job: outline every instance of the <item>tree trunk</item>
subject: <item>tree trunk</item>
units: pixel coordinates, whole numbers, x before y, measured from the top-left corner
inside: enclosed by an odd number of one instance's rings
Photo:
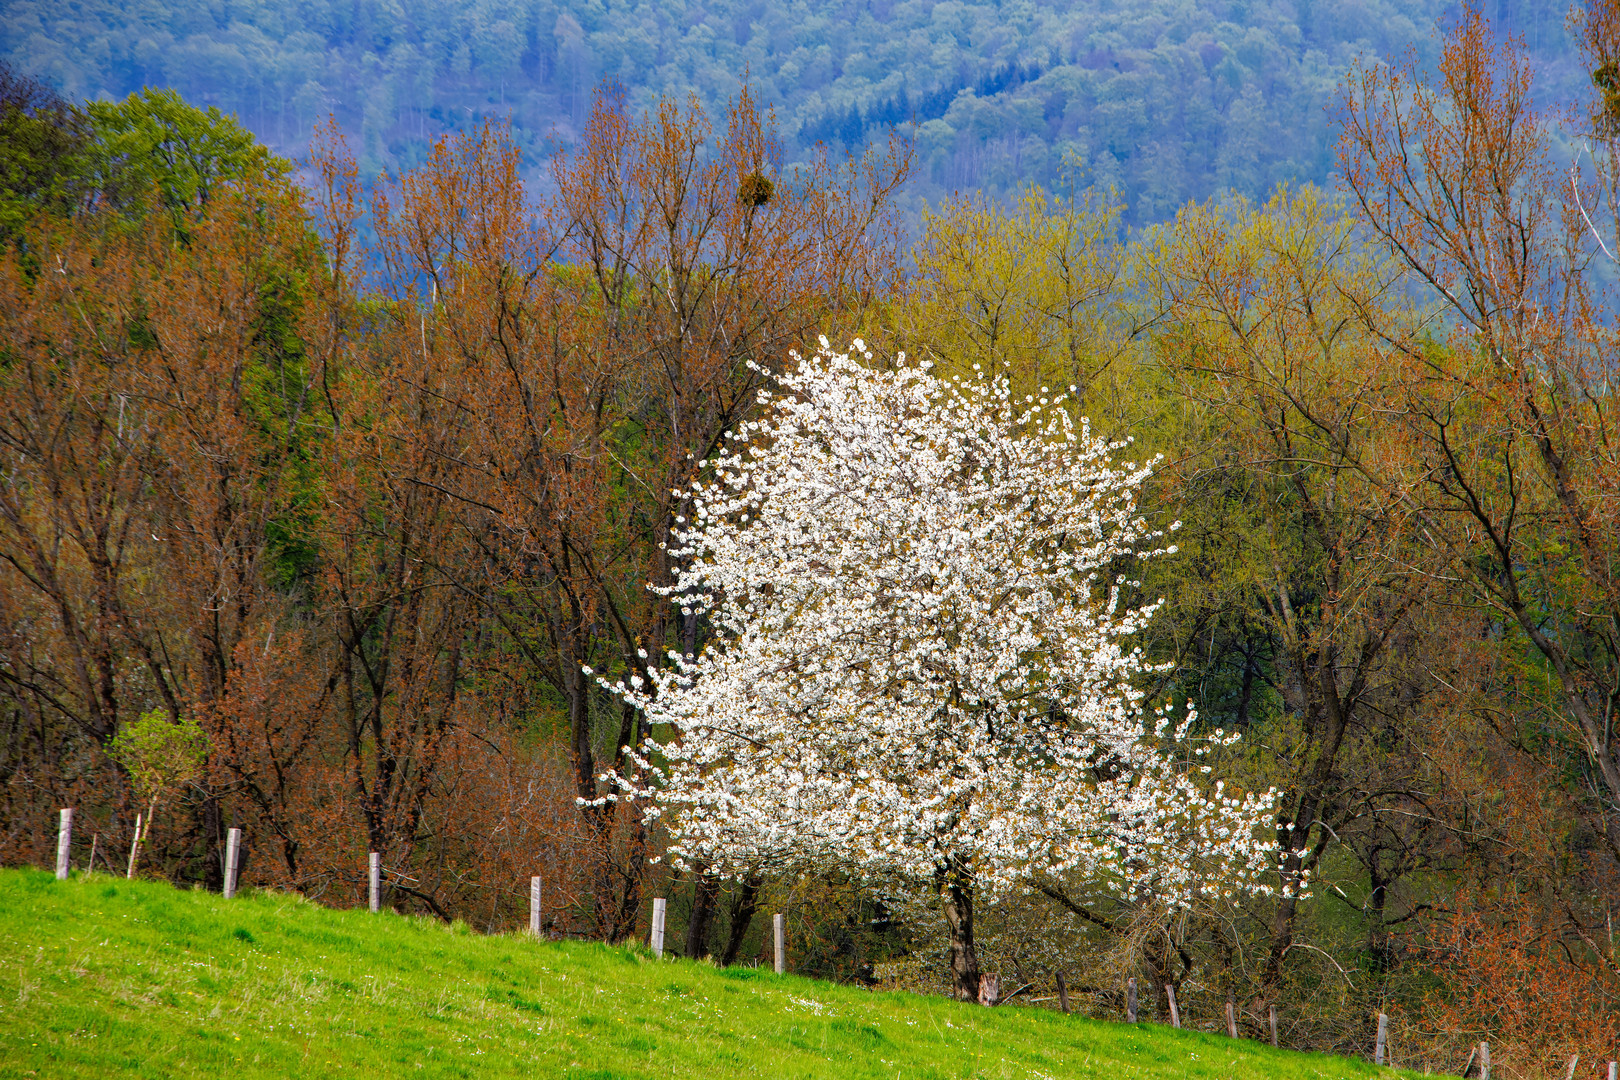
[[[709,955],[708,942],[720,886],[720,879],[709,871],[705,865],[699,864],[696,868],[698,872],[694,885],[691,913],[687,928],[684,953],[688,958],[699,959]]]
[[[605,932],[605,939],[611,944],[622,943],[635,933],[640,909],[640,899],[647,856],[647,833],[642,803],[630,802],[625,809],[628,819],[628,830],[626,860],[616,876],[622,884],[617,913]],[[615,864],[611,847],[604,844],[602,855],[604,890],[602,895],[611,897],[618,886],[614,879]]]
[[[1153,939],[1144,950],[1143,961],[1147,971],[1147,978],[1153,994],[1153,1005],[1155,1021],[1162,1024],[1169,1022],[1169,1007],[1166,986],[1171,977],[1168,950],[1162,942]]]
[[[221,843],[221,835],[224,829],[219,801],[215,795],[209,794],[202,803],[198,815],[204,850],[202,865],[203,886],[208,892],[222,892],[226,876],[224,863],[225,845]]]
[[[735,963],[757,907],[758,892],[762,882],[758,876],[750,876],[743,881],[730,909],[730,923],[726,946],[721,961],[721,967],[729,967]]]
[[[959,1000],[973,1002],[979,1001],[980,975],[973,934],[973,882],[957,867],[951,864],[940,874],[940,885],[945,916],[949,927],[951,968],[954,984],[954,995]]]

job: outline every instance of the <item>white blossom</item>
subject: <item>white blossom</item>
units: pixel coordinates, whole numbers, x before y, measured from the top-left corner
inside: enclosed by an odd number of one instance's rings
[[[1167,898],[1206,886],[1212,865],[1229,882],[1250,882],[1272,865],[1273,849],[1255,835],[1272,806],[1271,793],[1236,794],[1187,763],[1189,724],[1145,707],[1133,683],[1146,664],[1129,640],[1156,608],[1126,606],[1109,568],[1125,555],[1150,556],[1167,551],[1137,512],[1133,493],[1150,469],[1112,464],[1113,446],[1072,420],[1063,394],[1015,401],[1005,381],[944,381],[902,355],[892,370],[875,371],[823,342],[781,379],[783,395],[761,394],[762,420],[742,425],[714,465],[714,481],[691,486],[692,511],[669,552],[681,569],[668,597],[708,617],[714,638],[696,659],[670,653],[670,666],[610,688],[644,712],[653,736],[631,752],[637,775],[607,777],[621,797],[645,798],[670,829],[672,857],[683,866],[701,858],[722,875],[801,865],[838,866],[874,879],[937,880],[947,867],[994,891],[1037,871],[1096,873]]]

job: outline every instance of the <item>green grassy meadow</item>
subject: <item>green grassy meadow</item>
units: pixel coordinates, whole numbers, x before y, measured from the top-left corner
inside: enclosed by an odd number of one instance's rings
[[[60,882],[41,870],[0,870],[0,1077],[260,1077],[361,1075],[374,1077],[771,1078],[1263,1078],[1311,1080],[1407,1075],[1357,1061],[1289,1052],[1215,1035],[1095,1021],[1034,1008],[983,1009],[933,997],[865,991],[796,977],[654,957],[642,949],[483,935],[420,918],[331,910],[283,893],[246,893],[234,899],[97,875]]]

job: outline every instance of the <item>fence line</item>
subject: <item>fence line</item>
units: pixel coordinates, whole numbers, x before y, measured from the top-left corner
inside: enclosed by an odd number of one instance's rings
[[[223,890],[224,899],[233,898],[239,887],[243,829],[234,826],[228,830]],[[55,873],[57,880],[67,879],[71,869],[71,848],[74,807],[60,807]],[[654,954],[662,958],[666,927],[667,898],[654,897],[650,943]],[[1477,1061],[1479,1080],[1491,1080],[1492,1064],[1488,1040],[1482,1040],[1473,1046],[1461,1074],[1469,1077]],[[381,853],[368,852],[368,904],[370,912],[381,912]],[[530,879],[529,932],[541,938],[542,876],[533,874]],[[1378,1012],[1373,1064],[1383,1066],[1392,1060],[1389,1048],[1389,1015]],[[775,973],[785,974],[785,914],[776,912],[772,917]],[[979,1002],[985,1006],[999,1003],[999,975],[987,972],[981,974]],[[1138,986],[1136,977],[1126,979],[1126,1023],[1138,1023]],[[1172,1028],[1182,1028],[1175,984],[1164,983]],[[145,821],[138,812],[127,875],[132,878]],[[1268,1024],[1272,1047],[1280,1047],[1278,1006],[1268,1004]],[[1228,1036],[1238,1038],[1235,1004],[1230,995],[1224,1007]],[[1056,974],[1060,1007],[1066,1014],[1071,1008],[1063,973]],[[1620,1060],[1607,1062],[1607,1080],[1620,1080]],[[1567,1078],[1573,1080],[1579,1060],[1579,1053],[1569,1058]],[[91,845],[91,871],[99,838],[99,832]]]

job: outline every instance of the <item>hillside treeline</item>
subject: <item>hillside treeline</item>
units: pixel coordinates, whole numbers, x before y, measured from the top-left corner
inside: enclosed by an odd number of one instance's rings
[[[997,197],[1033,181],[1053,190],[1118,187],[1134,225],[1164,220],[1183,204],[1231,189],[1260,200],[1280,181],[1326,183],[1335,167],[1328,111],[1341,79],[1358,56],[1398,58],[1411,48],[1433,63],[1432,26],[1449,7],[1435,0],[1210,0],[1140,3],[853,2],[768,4],[747,0],[694,4],[496,0],[331,2],[327,0],[172,0],[136,5],[105,0],[63,6],[48,0],[15,0],[0,21],[0,58],[75,97],[117,99],[152,85],[232,113],[278,153],[301,155],[311,127],[334,113],[354,141],[363,180],[420,166],[437,139],[485,119],[508,120],[537,183],[550,150],[580,140],[595,90],[606,80],[623,87],[636,111],[692,94],[717,115],[745,72],[762,105],[777,111],[788,162],[812,161],[815,144],[860,148],[900,124],[919,144],[918,174],[902,201],[914,225],[921,201],[975,190]],[[1567,45],[1564,0],[1495,0],[1485,9],[1499,27],[1522,34],[1540,62],[1542,100],[1563,102],[1586,82]]]
[[[122,873],[139,814],[156,805],[140,869],[217,889],[227,828],[246,830],[246,881],[346,905],[364,902],[366,852],[381,852],[387,905],[501,931],[525,924],[530,874],[542,876],[546,932],[619,941],[644,932],[649,897],[668,896],[676,951],[738,963],[763,955],[762,913],[787,911],[793,967],[832,978],[936,989],[943,955],[929,903],[829,873],[725,881],[666,869],[659,829],[634,802],[602,801],[642,720],[583,669],[616,682],[705,647],[705,619],[648,591],[675,581],[665,547],[710,459],[796,349],[853,336],[929,359],[940,374],[1003,374],[1020,395],[1071,384],[1092,426],[1156,465],[1143,509],[1176,536],[1177,554],[1119,568],[1134,600],[1165,599],[1139,644],[1160,666],[1143,691],[1242,737],[1214,762],[1243,789],[1281,791],[1275,839],[1284,876],[1312,880],[1308,893],[1237,894],[1211,880],[1189,907],[1062,875],[978,901],[979,954],[1014,999],[1121,1015],[1127,978],[1139,980],[1145,1015],[1167,1019],[1171,986],[1189,1023],[1266,1038],[1274,1006],[1285,1045],[1367,1053],[1378,1011],[1391,1014],[1398,1064],[1452,1071],[1487,1037],[1498,1069],[1538,1077],[1620,1053],[1620,974],[1611,909],[1620,889],[1620,596],[1612,302],[1592,270],[1619,250],[1620,14],[1610,5],[1581,24],[1594,93],[1562,130],[1529,106],[1527,61],[1471,16],[1447,40],[1439,68],[1360,68],[1342,90],[1342,199],[1308,188],[1184,207],[1171,223],[1122,236],[1120,207],[1101,196],[948,203],[903,250],[894,208],[915,159],[904,152],[782,174],[770,120],[746,94],[713,120],[691,105],[638,113],[600,99],[543,192],[525,187],[520,147],[498,126],[440,141],[427,161],[361,202],[354,163],[334,128],[316,140],[313,195],[228,119],[155,94],[82,112],[23,79],[5,84],[6,248],[0,279],[0,858],[47,863],[58,806],[79,808],[74,864]],[[195,724],[207,753],[158,784],[137,749]],[[1595,151],[1574,179],[1549,163],[1550,144],[1576,133]]]

